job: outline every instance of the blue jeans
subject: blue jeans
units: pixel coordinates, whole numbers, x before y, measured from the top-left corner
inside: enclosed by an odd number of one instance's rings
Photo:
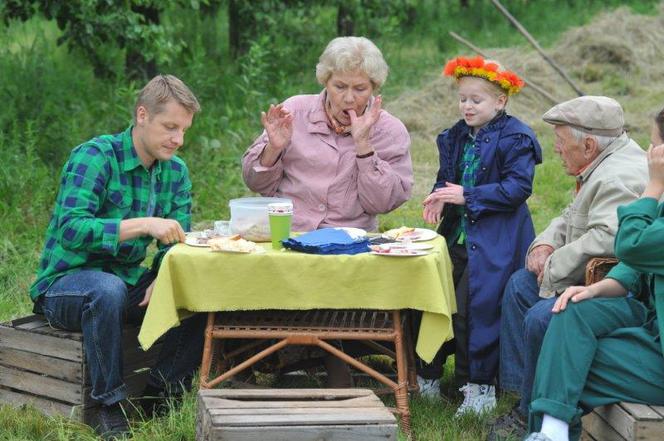
[[[525,269],[521,269],[515,272],[508,281],[503,295],[500,337],[500,385],[504,390],[518,391],[520,394],[519,411],[526,418],[528,414],[528,410],[537,363],[543,339],[552,316],[551,310],[556,298],[545,299],[539,298],[539,288],[535,274]]]
[[[146,290],[157,274],[149,270],[134,286],[127,285],[118,276],[97,270],[82,270],[62,277],[55,281],[39,300],[45,316],[52,326],[63,329],[82,332],[84,349],[92,388],[90,397],[105,405],[113,404],[127,397],[126,386],[123,381],[123,349],[122,345],[123,323],[127,321],[141,323],[145,310],[137,306],[143,298]],[[159,389],[189,387],[194,370],[200,365],[206,320],[204,314],[198,314],[182,322],[180,326],[169,331],[166,335],[156,366],[151,371],[148,384]]]

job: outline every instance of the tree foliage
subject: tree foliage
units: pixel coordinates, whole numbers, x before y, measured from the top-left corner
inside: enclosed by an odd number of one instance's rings
[[[261,0],[176,0],[169,2],[153,0],[6,0],[0,3],[0,15],[5,23],[15,19],[25,21],[38,14],[55,21],[62,33],[58,41],[88,59],[98,77],[106,78],[114,76],[117,57],[124,57],[124,70],[129,78],[144,79],[156,75],[158,65],[168,64],[186,49],[186,43],[173,37],[161,20],[165,10],[194,10],[204,14],[214,14],[224,5],[227,9],[229,28],[229,52],[234,59],[247,53],[252,44],[263,39],[276,43],[285,40],[306,43],[317,35],[319,30],[311,28],[312,18],[323,8],[335,8],[337,13],[337,35],[362,35],[377,36],[393,32],[414,22],[417,0]],[[285,15],[303,25],[299,27],[283,26]]]
[[[97,76],[104,77],[114,76],[112,58],[125,54],[125,71],[130,78],[148,78],[156,74],[157,64],[169,61],[179,54],[184,46],[184,42],[172,40],[161,23],[161,15],[166,6],[208,11],[218,5],[222,0],[178,0],[171,2],[155,0],[6,0],[0,6],[0,15],[7,24],[11,19],[27,20],[37,14],[41,14],[49,20],[54,20],[62,32],[58,44],[66,44],[70,50],[78,51],[90,61]]]
[[[293,12],[304,18],[310,17],[318,12],[321,7],[332,7],[337,9],[337,35],[343,36],[352,35],[366,35],[377,36],[392,32],[399,28],[408,27],[414,23],[416,16],[417,0],[265,0],[258,2],[250,0],[229,0],[228,6],[229,26],[229,39],[231,51],[234,57],[246,53],[252,41],[256,40],[258,35],[281,33],[287,33],[291,30],[284,27],[279,19],[287,10]]]

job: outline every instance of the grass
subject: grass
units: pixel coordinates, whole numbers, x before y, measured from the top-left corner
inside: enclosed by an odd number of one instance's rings
[[[0,321],[28,314],[32,306],[26,292],[33,279],[58,184],[58,173],[72,147],[97,134],[123,130],[130,119],[134,95],[140,86],[121,77],[104,81],[95,78],[90,66],[79,55],[55,44],[60,32],[54,24],[38,17],[23,23],[13,23],[0,29],[0,100],[5,104],[0,111],[0,231]],[[295,93],[316,93],[319,89],[312,75],[319,52],[334,35],[335,8],[321,5],[311,16],[286,15],[277,20],[288,33],[267,27],[246,56],[234,61],[228,58],[226,31],[228,24],[224,12],[203,19],[187,10],[168,10],[164,18],[173,37],[187,42],[187,48],[178,59],[164,66],[164,71],[183,77],[199,97],[204,107],[189,133],[182,154],[190,169],[194,186],[193,223],[201,225],[229,217],[228,200],[248,193],[239,174],[240,155],[260,130],[259,111]],[[466,52],[446,36],[453,29],[482,47],[524,46],[523,38],[486,2],[472,2],[471,12],[460,9],[458,1],[419,0],[416,19],[411,28],[400,26],[384,27],[382,33],[367,33],[383,51],[392,71],[382,92],[388,107],[410,92],[420,90],[438,76],[443,62],[451,54]],[[639,13],[653,13],[656,1],[595,1],[513,0],[503,2],[544,46],[552,45],[565,29],[585,24],[603,9],[628,3]],[[486,418],[451,418],[460,399],[452,385],[453,360],[448,360],[443,384],[448,398],[438,402],[414,398],[412,402],[413,426],[420,440],[478,440],[486,436]],[[533,125],[544,148],[545,162],[537,168],[534,191],[529,203],[538,232],[571,200],[572,179],[563,175],[559,161],[553,156],[551,131],[541,122]],[[33,410],[0,406],[0,441],[53,440],[96,440],[92,430],[62,418],[45,418]],[[432,137],[415,136],[411,148],[416,180],[413,198],[394,212],[379,218],[382,230],[402,225],[425,226],[421,216],[421,201],[433,182],[439,161]],[[195,400],[191,393],[164,418],[133,423],[134,440],[186,440],[194,438]],[[637,88],[630,89],[620,77],[608,75],[601,81],[604,94],[635,93],[626,110],[661,105],[661,95]],[[497,414],[508,409],[514,400],[501,398]],[[648,134],[638,132],[633,135],[642,144]]]

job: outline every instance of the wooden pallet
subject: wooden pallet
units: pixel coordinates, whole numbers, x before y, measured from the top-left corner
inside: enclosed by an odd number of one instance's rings
[[[0,404],[10,404],[16,406],[29,404],[49,415],[57,414],[67,416],[79,421],[88,422],[89,410],[94,404],[90,398],[90,386],[83,348],[82,333],[61,330],[50,327],[41,315],[33,315],[0,324]],[[126,325],[124,329],[123,337],[124,357],[124,375],[130,397],[137,396],[143,391],[149,370],[156,359],[161,343],[154,346],[146,353],[141,349],[137,341],[138,327]]]
[[[583,441],[659,441],[664,440],[664,407],[622,402],[617,404],[600,407],[593,410],[593,412],[583,417]]]
[[[397,437],[397,424],[395,418],[370,389],[265,389],[259,390],[201,389],[198,393],[198,403],[196,439],[200,441],[319,441],[348,441],[352,440],[375,441],[395,441]]]

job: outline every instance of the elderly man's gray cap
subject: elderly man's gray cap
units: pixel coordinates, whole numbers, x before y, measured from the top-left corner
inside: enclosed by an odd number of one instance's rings
[[[595,135],[606,136],[619,136],[623,133],[624,119],[623,110],[620,104],[615,100],[611,98],[603,96],[582,96],[559,104],[553,107],[541,117],[546,122],[555,125],[568,125],[587,133]]]

